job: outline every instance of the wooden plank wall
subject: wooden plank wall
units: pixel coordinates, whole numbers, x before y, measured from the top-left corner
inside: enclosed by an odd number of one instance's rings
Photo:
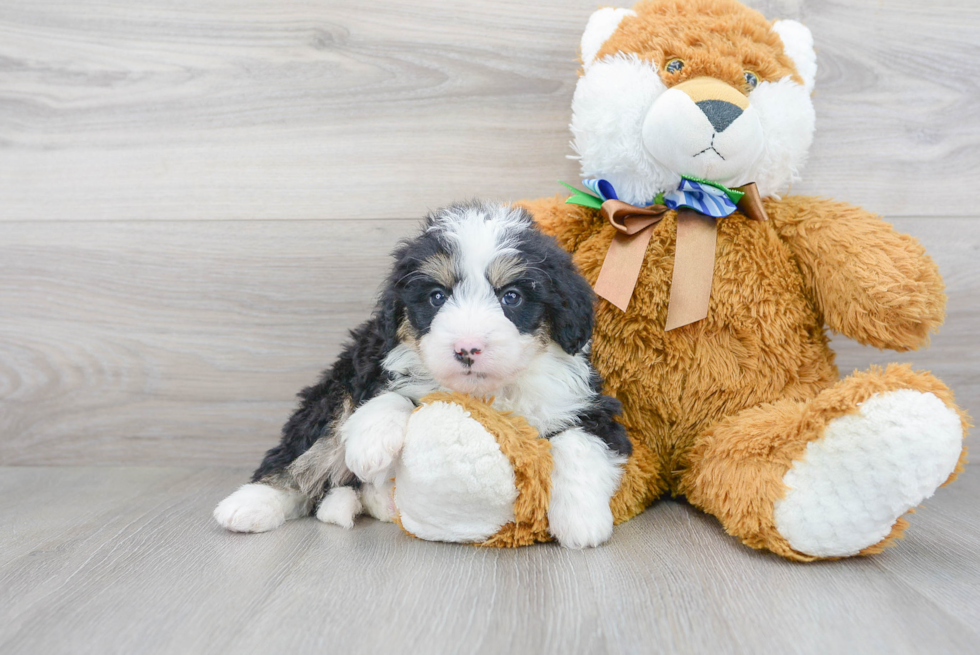
[[[169,0],[14,0],[0,4],[0,464],[97,464],[250,465],[273,442],[298,390],[335,356],[345,331],[367,316],[391,246],[429,209],[459,198],[482,196],[504,200],[554,194],[557,180],[577,178],[568,143],[569,102],[576,78],[577,39],[596,0],[519,2],[351,0],[216,0],[202,4]],[[837,339],[842,371],[886,361],[914,361],[946,378],[973,412],[980,412],[978,340],[980,217],[974,198],[980,177],[980,9],[973,0],[769,1],[749,2],[770,16],[802,19],[815,34],[820,67],[815,98],[819,131],[799,192],[834,196],[872,208],[924,241],[947,277],[950,317],[930,350],[906,355],[874,351]]]

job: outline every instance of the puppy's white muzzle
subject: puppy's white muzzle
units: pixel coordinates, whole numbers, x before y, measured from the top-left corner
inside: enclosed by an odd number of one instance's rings
[[[425,366],[442,386],[464,393],[487,394],[513,380],[529,364],[528,348],[534,341],[530,335],[522,335],[515,326],[504,314],[495,296],[491,293],[482,293],[474,297],[461,293],[452,297],[440,310],[431,323],[429,332],[420,339],[420,351]]]

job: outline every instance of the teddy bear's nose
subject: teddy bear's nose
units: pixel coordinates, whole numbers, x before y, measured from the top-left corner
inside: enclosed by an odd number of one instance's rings
[[[726,101],[710,99],[696,102],[696,104],[702,112],[709,120],[716,132],[721,133],[728,127],[743,113],[743,109],[732,103]]]

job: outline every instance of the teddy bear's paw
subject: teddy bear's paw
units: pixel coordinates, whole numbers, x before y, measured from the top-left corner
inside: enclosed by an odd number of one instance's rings
[[[876,394],[860,405],[857,413],[838,417],[828,424],[821,439],[810,442],[803,457],[795,462],[782,479],[788,490],[784,498],[776,502],[774,512],[775,528],[795,550],[808,555],[823,557],[851,556],[885,539],[899,517],[929,497],[954,471],[962,450],[963,430],[959,415],[933,394],[903,389]]]
[[[514,465],[503,453],[495,437],[466,407],[451,401],[425,402],[411,417],[404,449],[396,465],[394,500],[403,529],[421,539],[462,543],[480,543],[494,535],[505,525],[515,520],[514,504],[518,497]]]
[[[403,447],[408,421],[415,406],[409,399],[394,393],[384,393],[361,406],[347,419],[341,428],[341,439],[345,445],[345,462],[349,470],[362,480],[381,486],[391,475],[391,466]]]
[[[389,480],[384,482],[380,487],[373,484],[364,484],[361,488],[361,502],[365,510],[369,515],[382,522],[392,522],[395,514],[395,506],[392,495],[394,484]]]
[[[356,490],[351,487],[343,486],[330,489],[321,501],[316,513],[316,518],[325,523],[337,525],[346,529],[352,529],[356,516],[361,513],[362,505]]]
[[[229,531],[249,533],[270,531],[279,527],[288,519],[295,518],[303,514],[307,507],[305,496],[298,492],[277,489],[266,484],[252,483],[243,486],[219,503],[212,514],[217,522]]]

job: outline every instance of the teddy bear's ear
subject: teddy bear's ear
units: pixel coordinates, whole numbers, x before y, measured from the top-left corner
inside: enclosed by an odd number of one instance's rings
[[[581,56],[584,68],[588,69],[594,61],[596,55],[603,45],[616,30],[624,17],[637,15],[635,11],[628,9],[605,7],[594,12],[589,19],[581,40]]]
[[[805,89],[809,92],[813,91],[817,67],[812,35],[808,28],[795,20],[778,20],[773,23],[773,29],[780,37],[783,43],[785,52],[793,61],[798,72],[804,81]]]

